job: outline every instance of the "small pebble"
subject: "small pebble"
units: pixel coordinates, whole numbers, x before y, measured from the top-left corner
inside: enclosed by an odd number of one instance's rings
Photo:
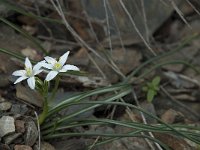
[[[13,134],[5,136],[4,139],[5,144],[11,144],[11,143],[22,135],[21,133],[13,133]]]
[[[25,131],[25,122],[22,120],[16,120],[15,123],[16,131],[20,133],[24,133]]]
[[[9,146],[6,144],[4,144],[0,143],[0,150],[11,150]]]
[[[31,146],[33,146],[35,143],[38,137],[38,133],[37,128],[34,122],[35,121],[28,121],[26,124],[26,129],[25,140],[25,144]]]
[[[25,105],[15,104],[13,104],[11,110],[12,113],[14,114],[18,114],[25,115],[27,113],[28,109],[27,105],[23,104]]]
[[[0,110],[2,111],[6,111],[10,109],[12,105],[10,102],[5,101],[5,102],[0,103]]]
[[[14,150],[33,150],[30,146],[24,145],[15,145],[14,148]]]
[[[15,131],[14,118],[9,116],[3,116],[0,120],[0,137],[2,137],[10,133],[16,132]]]

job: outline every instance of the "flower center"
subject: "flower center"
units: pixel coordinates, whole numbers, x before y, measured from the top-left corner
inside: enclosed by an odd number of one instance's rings
[[[62,65],[58,62],[56,62],[53,67],[54,70],[58,70],[61,69]]]
[[[26,72],[26,74],[28,77],[32,76],[32,68],[25,68]]]

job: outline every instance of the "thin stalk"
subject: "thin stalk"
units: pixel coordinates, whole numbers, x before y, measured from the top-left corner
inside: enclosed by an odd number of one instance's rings
[[[52,102],[54,99],[57,92],[60,80],[60,76],[58,75],[57,74],[55,81],[54,89],[53,90],[50,98],[50,102]]]
[[[49,108],[48,104],[47,97],[44,98],[43,106],[43,110],[41,114],[39,116],[39,124],[41,125],[45,120],[48,113]]]

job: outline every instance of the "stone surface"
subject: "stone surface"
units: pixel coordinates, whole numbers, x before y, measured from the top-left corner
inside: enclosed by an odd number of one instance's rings
[[[50,144],[46,142],[42,142],[41,145],[41,150],[55,150],[55,148]]]
[[[126,8],[133,20],[135,25],[138,29],[144,38],[146,38],[146,34],[151,34],[168,18],[171,14],[174,8],[169,3],[169,1],[164,2],[151,0],[145,1],[143,6],[141,2],[140,0],[131,1],[133,0],[127,0],[123,2]],[[109,19],[110,28],[111,35],[116,35],[117,33],[117,25],[121,33],[121,35],[126,34],[132,34],[132,39],[139,38],[138,34],[133,26],[133,24],[128,16],[124,10],[120,1],[109,1],[110,4],[106,3],[107,10]],[[105,7],[103,1],[95,0],[83,0],[82,3],[90,17],[101,20],[102,21],[106,21]],[[143,11],[143,7],[146,15],[146,20],[147,20],[146,24],[148,28],[148,33],[147,33],[144,21]],[[176,0],[175,3],[179,4],[180,0]],[[111,13],[110,8],[110,6],[112,11]],[[116,19],[116,24],[115,22]]]
[[[194,148],[193,148],[183,139],[178,138],[178,137],[167,134],[161,133],[154,133],[155,137],[168,146],[172,149],[175,150],[194,150]]]
[[[177,115],[177,112],[175,110],[171,109],[167,110],[161,117],[162,121],[164,121],[166,123],[171,123],[169,124],[174,123],[175,119]]]
[[[20,133],[24,133],[25,131],[25,122],[22,120],[16,120],[15,123],[16,131]]]
[[[33,149],[29,146],[25,145],[15,145],[14,148],[14,150],[31,150]]]
[[[106,55],[103,53],[100,54],[102,58],[109,57],[111,57],[116,66],[119,68],[120,72],[121,72],[125,75],[132,71],[135,68],[140,65],[142,58],[141,49],[139,48],[128,48],[125,50],[121,48],[116,48],[114,49],[113,49],[112,53]],[[116,72],[112,69],[103,61],[95,55],[91,53],[92,57],[101,70],[103,70],[103,71],[107,78],[111,83],[114,83],[118,81],[120,77],[119,76]],[[96,76],[101,76],[95,65],[93,65],[92,62],[90,66],[89,64],[88,72],[92,72],[90,73]]]
[[[65,140],[57,141],[53,142],[53,146],[54,145],[56,150],[82,150],[86,149],[86,144],[84,139],[68,139],[70,140]]]
[[[23,104],[24,105],[17,104],[13,104],[11,110],[12,113],[14,114],[18,114],[25,115],[28,110],[27,105]]]
[[[10,133],[15,132],[14,118],[9,116],[3,116],[0,120],[0,137],[2,137]]]
[[[26,127],[25,140],[25,144],[31,146],[33,146],[35,143],[38,137],[38,133],[37,128],[34,122],[33,121],[29,121],[26,123]]]
[[[9,110],[11,108],[12,104],[9,102],[5,101],[5,102],[0,103],[0,110],[5,111]]]
[[[0,143],[0,150],[11,150],[9,146],[6,144],[4,144]]]
[[[9,78],[8,80],[9,75],[0,73],[1,78],[0,79],[0,86],[1,88],[4,87],[8,86],[10,83]]]
[[[13,134],[5,136],[4,138],[4,142],[7,144],[10,144],[16,139],[22,135],[21,133],[13,133]]]
[[[145,110],[147,112],[154,115],[155,116],[156,116],[156,112],[155,108],[153,104],[146,101],[145,101],[141,103],[141,108]],[[154,119],[150,117],[149,116],[144,114],[144,115],[146,119],[147,123],[156,123],[158,122]]]
[[[43,101],[41,95],[35,91],[30,89],[30,88],[25,87],[19,84],[17,84],[16,89],[16,94],[17,98],[19,98],[31,104],[35,105],[39,107],[42,107],[42,103]]]

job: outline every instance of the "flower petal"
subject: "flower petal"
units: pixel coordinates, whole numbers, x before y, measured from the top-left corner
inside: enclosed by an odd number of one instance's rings
[[[29,77],[23,76],[19,77],[14,83],[15,84],[20,82],[28,78]]]
[[[62,63],[62,67],[64,65],[67,60],[68,56],[70,52],[71,51],[68,51],[60,57],[59,62],[61,65]]]
[[[63,68],[60,70],[58,71],[60,72],[67,72],[67,70]]]
[[[33,67],[33,71],[40,70],[41,66],[42,67],[46,64],[47,64],[45,60],[39,62]]]
[[[81,70],[79,68],[73,65],[64,65],[63,68],[64,69],[67,71],[68,70],[72,70],[77,71]]]
[[[46,64],[48,63],[44,64],[43,63],[43,67],[51,70],[52,68],[53,70],[53,65],[51,64]]]
[[[18,71],[14,71],[12,74],[12,75],[17,76],[25,76],[26,72],[25,70],[16,70]]]
[[[43,58],[47,61],[47,63],[54,65],[57,61],[55,60],[57,59],[55,59],[51,57],[47,56]]]
[[[34,77],[30,77],[27,81],[28,85],[31,89],[35,89],[35,78]]]
[[[52,80],[58,73],[57,71],[50,71],[47,75],[45,80],[48,81]]]
[[[25,67],[27,68],[31,68],[32,70],[32,65],[28,57],[26,57],[25,62]]]
[[[36,75],[42,72],[44,70],[34,70],[33,74],[34,72],[34,75]]]

